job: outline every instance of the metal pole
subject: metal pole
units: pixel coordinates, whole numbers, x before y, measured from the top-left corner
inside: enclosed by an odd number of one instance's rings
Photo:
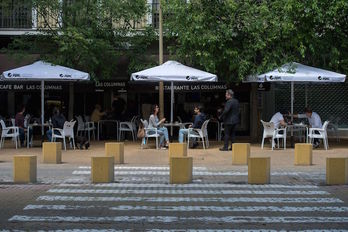
[[[161,1],[159,1],[159,65],[163,64],[163,23],[162,12]],[[159,84],[159,106],[161,110],[160,111],[160,118],[163,118],[164,116],[164,85],[162,80]]]
[[[291,120],[293,124],[293,115],[294,111],[293,113],[294,97],[294,82],[291,82]],[[294,147],[293,129],[293,127],[291,127],[291,147]]]
[[[69,84],[69,104],[68,119],[71,120],[75,117],[73,117],[74,111],[73,113],[74,107],[74,85],[71,81]]]
[[[42,129],[41,127],[42,133],[42,141],[44,137],[44,80],[42,80],[41,83],[41,121],[42,127],[41,125]]]
[[[309,106],[308,105],[308,93],[307,82],[305,85],[305,107]]]
[[[293,120],[293,115],[294,111],[293,113],[294,98],[294,82],[291,82],[291,113],[292,117],[291,115],[291,120]]]
[[[170,121],[172,124],[173,120],[173,113],[174,99],[174,85],[172,81],[171,84],[171,110]]]
[[[174,85],[172,80],[171,85],[171,109],[170,122],[172,125],[173,121],[173,115],[174,99]],[[171,137],[173,134],[173,126],[171,126]]]

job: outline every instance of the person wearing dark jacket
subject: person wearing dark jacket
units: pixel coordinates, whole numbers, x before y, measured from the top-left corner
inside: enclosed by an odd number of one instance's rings
[[[192,126],[190,124],[190,128],[194,128],[199,129],[201,128],[203,123],[206,119],[206,118],[205,114],[201,112],[201,107],[199,106],[195,106],[194,109],[195,117],[194,122]],[[189,129],[180,129],[179,132],[179,143],[183,143],[184,137],[184,136],[188,134]],[[193,147],[197,146],[197,145],[196,141],[193,145]]]
[[[238,100],[234,98],[234,93],[231,89],[227,89],[229,90],[226,90],[225,98],[226,96],[226,101],[224,109],[219,118],[224,124],[224,130],[225,134],[224,141],[224,146],[219,150],[221,151],[225,151],[232,150],[232,144],[229,150],[229,147],[228,149],[230,139],[232,143],[233,144],[235,140],[235,130],[237,125],[240,121],[239,116],[239,102]]]
[[[55,128],[63,129],[64,124],[66,120],[65,116],[61,113],[60,112],[58,108],[55,108],[53,113],[52,120],[52,127]],[[46,133],[47,137],[49,142],[51,142],[52,138],[52,129],[49,129]]]

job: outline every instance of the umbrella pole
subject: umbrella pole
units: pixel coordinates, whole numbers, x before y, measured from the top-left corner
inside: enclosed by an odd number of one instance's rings
[[[173,82],[171,82],[171,113],[170,118],[171,116],[170,121],[171,125],[173,122],[173,113],[174,97],[174,89]],[[173,134],[173,126],[171,126],[171,137]]]
[[[305,85],[305,107],[309,106],[308,105],[308,93],[307,82]]]
[[[293,115],[294,111],[293,113],[294,109],[293,110],[294,102],[294,83],[292,80],[291,85],[291,121],[293,124]],[[293,127],[291,127],[291,147],[294,147],[293,129]]]
[[[44,80],[42,80],[41,83],[41,126],[42,138],[42,142],[44,138]]]

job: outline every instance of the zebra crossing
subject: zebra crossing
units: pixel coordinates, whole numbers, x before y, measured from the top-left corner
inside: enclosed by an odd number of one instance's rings
[[[229,180],[235,176],[244,176],[243,172],[217,171],[201,167],[195,167],[193,171],[194,179],[193,183],[184,185],[169,185],[169,167],[143,167],[115,166],[115,183],[90,184],[90,167],[82,166],[73,172],[73,176],[64,182],[52,187],[30,204],[26,205],[21,213],[10,218],[9,222],[20,225],[20,229],[36,228],[42,231],[196,231],[286,231],[290,230],[303,231],[348,231],[348,204],[317,185],[307,184],[284,184],[250,185],[243,183],[234,183]],[[287,175],[274,172],[271,176],[280,177]],[[290,176],[299,174],[287,172]]]

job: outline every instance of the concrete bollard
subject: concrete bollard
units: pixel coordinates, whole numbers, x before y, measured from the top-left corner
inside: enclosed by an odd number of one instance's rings
[[[49,163],[58,164],[62,162],[62,154],[61,149],[62,145],[61,142],[44,142],[43,145],[42,149],[43,163]]]
[[[114,157],[112,156],[108,156],[106,157],[92,157],[91,160],[91,179],[92,183],[109,183],[114,181]]]
[[[348,158],[326,158],[326,184],[329,185],[343,185],[348,184]]]
[[[172,157],[187,157],[187,143],[170,143],[169,146],[168,155],[169,153],[169,164],[170,162]]]
[[[33,183],[37,181],[37,156],[29,155],[18,155],[14,156],[13,168],[13,172],[14,182],[17,183]]]
[[[250,144],[248,143],[234,143],[232,146],[232,164],[237,165],[245,165],[248,163],[248,159],[250,156]]]
[[[112,142],[114,143],[105,143],[105,152],[106,156],[113,156],[115,164],[124,164],[124,143],[116,143]]]
[[[171,157],[170,160],[170,184],[184,184],[191,183],[192,181],[192,171],[193,161],[192,157]]]
[[[187,155],[187,143],[170,143],[169,146],[169,158],[174,157],[186,157]]]
[[[312,144],[308,143],[296,143],[295,146],[295,155],[294,164],[297,165],[312,165]]]
[[[270,182],[270,157],[250,157],[248,160],[248,183],[251,184],[269,184]]]

